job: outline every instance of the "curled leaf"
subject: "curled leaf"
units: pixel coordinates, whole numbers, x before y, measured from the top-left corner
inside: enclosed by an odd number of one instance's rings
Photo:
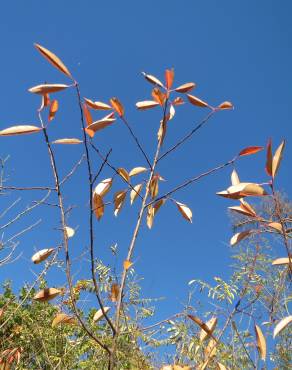
[[[155,101],[141,101],[136,103],[136,107],[141,110],[143,110],[150,109],[159,105],[160,104]]]
[[[273,334],[273,338],[274,338],[284,329],[292,322],[292,315],[291,315],[284,318],[278,323],[274,329]]]
[[[128,183],[130,182],[130,177],[127,171],[123,168],[118,168],[117,171],[122,178]]]
[[[124,203],[126,197],[127,191],[125,190],[121,191],[119,191],[115,193],[114,198],[114,215],[117,216],[121,209]]]
[[[254,154],[264,149],[264,147],[260,146],[250,146],[252,147],[248,147],[240,151],[239,156],[245,156],[249,155]]]
[[[43,128],[31,125],[16,125],[18,126],[14,126],[1,130],[0,132],[0,136],[1,136],[20,135],[25,134],[35,133],[41,131],[42,129]]]
[[[132,176],[133,176],[143,173],[147,171],[147,168],[143,167],[136,167],[132,169],[129,173],[130,178]]]
[[[192,90],[196,87],[196,84],[192,82],[188,82],[190,83],[186,83],[182,85],[181,85],[174,90],[177,92],[182,93],[186,93]]]
[[[233,109],[234,107],[232,103],[228,101],[224,101],[224,102],[220,104],[217,108],[221,110],[226,110]]]
[[[184,104],[184,100],[180,97],[176,97],[173,101],[172,103],[175,107],[176,106]]]
[[[96,216],[97,220],[100,220],[104,213],[104,204],[103,200],[101,196],[95,192],[94,191],[93,198],[93,205],[94,209],[93,209]]]
[[[91,108],[95,110],[111,110],[112,108],[111,106],[105,103],[97,101],[93,102],[92,100],[85,98],[84,99],[87,105]]]
[[[70,87],[69,85],[61,84],[41,84],[28,89],[29,92],[42,95],[52,93],[61,91]]]
[[[188,99],[190,103],[196,106],[201,107],[209,107],[208,103],[192,95],[188,94],[187,95]]]
[[[48,120],[49,121],[53,120],[57,111],[58,111],[58,102],[57,100],[53,100],[51,103],[50,108]]]
[[[76,319],[72,316],[70,316],[64,313],[58,313],[55,317],[52,322],[52,326],[53,328],[60,324],[76,324]]]
[[[90,130],[94,132],[94,133],[103,129],[111,125],[112,125],[115,120],[114,118],[110,118],[104,117],[103,119],[96,121],[89,125],[86,130]]]
[[[71,74],[68,69],[60,59],[53,53],[47,49],[40,45],[35,43],[34,45],[39,52],[55,67],[70,78],[73,79]]]
[[[285,265],[287,264],[288,266],[289,262],[289,258],[287,257],[281,257],[283,258],[278,258],[272,262],[272,265]],[[291,264],[292,262],[292,256],[291,258]]]
[[[108,178],[103,180],[95,187],[94,192],[102,197],[106,195],[110,189],[112,185],[112,178]]]
[[[163,87],[163,85],[161,81],[154,76],[149,74],[147,74],[144,72],[142,72],[143,75],[147,81],[155,85],[159,85],[157,86]]]
[[[54,144],[63,144],[74,145],[82,143],[83,142],[79,139],[75,138],[65,138],[61,139],[58,139],[52,142]]]
[[[160,91],[160,89],[156,87],[152,91],[152,96],[155,101],[160,105],[163,106],[166,98],[166,95]]]
[[[192,212],[190,208],[184,204],[176,201],[175,203],[176,203],[178,209],[184,218],[190,222],[192,222]]]
[[[240,206],[237,206],[227,207],[231,210],[247,216],[254,217],[258,216],[256,214],[256,213],[252,207],[246,202],[242,200]]]
[[[254,183],[238,183],[240,184],[230,186],[227,190],[215,193],[218,195],[226,198],[235,199],[240,199],[247,196],[262,196],[267,195],[266,191],[259,185]]]
[[[55,248],[46,248],[48,249],[43,249],[35,253],[31,258],[31,259],[34,264],[38,264],[43,261],[45,260],[53,253],[54,249]]]
[[[230,241],[230,245],[233,246],[237,244],[244,239],[249,236],[252,232],[252,230],[248,230],[246,231],[240,232],[233,235]]]
[[[285,139],[279,146],[276,151],[273,157],[272,164],[272,177],[274,178],[276,175],[280,166],[281,160],[282,160],[282,156],[285,145]]]
[[[282,225],[280,223],[276,222],[270,222],[272,223],[268,223],[268,225],[266,225],[273,229],[277,230],[278,232],[283,233]]]
[[[117,113],[120,117],[124,116],[124,108],[120,101],[119,102],[118,98],[114,97],[110,99],[110,102],[113,108]]]
[[[131,189],[130,196],[130,200],[132,206],[133,203],[136,199],[140,193],[142,189],[143,185],[144,184],[137,184],[137,186],[136,184],[132,190]]]
[[[93,317],[93,321],[96,322],[97,322],[103,318],[104,317],[104,313],[103,313],[102,309],[98,309],[100,310],[97,310]],[[110,308],[111,307],[103,307],[104,309],[105,314],[107,314],[109,312]]]
[[[35,300],[41,302],[46,302],[53,299],[58,296],[61,292],[61,290],[54,288],[46,288],[41,290],[32,298]]]
[[[255,330],[257,343],[257,347],[261,358],[264,362],[266,359],[266,341],[261,329],[258,325],[255,325]]]

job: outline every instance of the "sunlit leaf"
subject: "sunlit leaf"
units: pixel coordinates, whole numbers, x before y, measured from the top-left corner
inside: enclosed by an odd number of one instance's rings
[[[45,107],[49,106],[51,102],[50,103],[50,99],[49,94],[45,94],[41,96],[42,101],[41,106],[40,105],[39,111],[42,111]]]
[[[284,329],[292,322],[292,315],[291,315],[284,318],[278,323],[274,329],[273,334],[273,338],[274,338]]]
[[[142,183],[140,184],[138,184],[133,187],[135,188],[131,190],[130,195],[130,201],[132,205],[133,203],[136,199],[140,193],[142,189],[143,185]]]
[[[102,197],[103,197],[107,194],[110,189],[112,185],[113,180],[112,178],[108,178],[103,180],[95,187],[94,192]]]
[[[228,101],[225,101],[221,103],[217,108],[221,110],[226,110],[233,109],[234,107],[232,103]]]
[[[110,102],[113,108],[117,113],[121,118],[124,114],[124,108],[122,104],[118,99],[119,98],[114,97],[110,99]]]
[[[172,102],[173,105],[176,106],[181,105],[185,103],[183,99],[180,97],[176,97]]]
[[[196,84],[192,82],[188,82],[190,83],[186,83],[182,85],[181,85],[174,90],[177,92],[182,93],[186,93],[192,90],[196,87]]]
[[[178,209],[184,218],[190,222],[192,222],[192,212],[190,208],[184,204],[176,201],[175,203],[176,203]]]
[[[61,139],[58,139],[52,142],[54,144],[66,144],[71,145],[69,144],[73,145],[82,143],[82,141],[80,139],[76,138],[65,138]]]
[[[34,264],[38,264],[43,261],[45,260],[53,253],[54,249],[55,248],[46,248],[48,249],[43,249],[35,253],[31,258],[31,259]]]
[[[58,296],[61,292],[61,290],[54,288],[46,288],[41,290],[37,293],[35,295],[33,298],[35,300],[41,302],[45,302],[53,299]]]
[[[29,92],[37,94],[42,94],[40,95],[47,94],[61,91],[70,87],[69,85],[61,84],[41,84],[28,89]]]
[[[187,95],[188,99],[190,103],[196,106],[201,107],[209,107],[208,103],[192,95],[188,94]]]
[[[227,370],[227,369],[222,363],[218,362],[217,361],[218,370]]]
[[[276,151],[273,157],[272,164],[272,177],[274,178],[276,175],[278,171],[282,158],[283,151],[285,146],[285,139],[279,146]]]
[[[271,176],[272,176],[272,164],[273,160],[272,153],[272,143],[271,139],[270,139],[267,145],[267,151],[266,166],[265,168],[268,175]]]
[[[76,319],[72,316],[68,315],[64,313],[58,313],[55,317],[52,322],[52,326],[53,328],[57,326],[57,325],[64,324],[75,324],[77,323]]]
[[[153,204],[153,211],[154,217],[158,211],[164,203],[165,203],[166,199],[161,199],[159,200]]]
[[[111,110],[112,108],[111,106],[105,103],[97,101],[93,102],[92,100],[85,98],[84,99],[87,105],[91,108],[95,110]]]
[[[114,215],[117,216],[121,209],[124,203],[126,197],[127,191],[125,190],[121,191],[119,191],[115,193],[114,198]]]
[[[130,182],[130,177],[127,171],[123,168],[118,168],[117,171],[122,178],[128,183]]]
[[[246,156],[257,153],[258,152],[264,149],[264,147],[260,146],[250,146],[252,147],[248,147],[240,151],[239,156]]]
[[[147,74],[144,72],[142,72],[143,75],[147,81],[155,85],[159,85],[157,86],[163,87],[163,85],[161,81],[154,76],[149,74]]]
[[[154,215],[154,210],[153,205],[149,205],[147,208],[147,212],[146,221],[148,228],[151,229],[153,225]]]
[[[34,45],[37,49],[51,64],[62,72],[66,75],[72,79],[73,79],[71,74],[68,69],[60,59],[53,53],[47,49],[40,45],[35,43]]]
[[[98,309],[100,310],[97,310],[93,317],[93,321],[96,322],[97,322],[103,318],[104,317],[104,313],[103,313],[102,309]],[[107,314],[109,312],[110,308],[111,307],[103,307],[105,314]]]
[[[168,90],[171,89],[174,79],[174,69],[168,69],[165,71],[165,75],[166,87]]]
[[[175,114],[175,109],[173,105],[171,103],[169,110],[169,120],[173,119],[173,118]]]
[[[159,179],[160,178],[156,175],[154,175],[151,180],[149,187],[151,197],[154,198],[158,195],[159,187],[158,183]]]
[[[93,208],[95,215],[98,221],[99,220],[100,220],[104,213],[104,204],[103,200],[101,196],[95,192],[94,191],[93,198]]]
[[[65,229],[67,236],[67,238],[71,238],[72,237],[75,235],[75,230],[72,228],[68,226],[66,226]]]
[[[115,120],[114,118],[108,118],[104,117],[103,119],[96,121],[91,124],[87,127],[87,130],[90,130],[94,132],[94,133],[103,129],[111,125],[112,125]]]
[[[160,122],[160,126],[158,132],[157,131],[157,136],[158,142],[161,142],[161,146],[162,145],[166,134],[167,128],[166,120],[161,120]]]
[[[49,122],[53,120],[57,111],[58,111],[58,102],[57,100],[53,100],[50,106],[50,109],[48,119]]]
[[[261,329],[258,325],[255,325],[254,327],[256,335],[257,345],[257,347],[261,358],[264,362],[266,359],[266,341]]]
[[[237,244],[241,241],[247,237],[252,234],[252,230],[248,230],[234,234],[230,240],[230,245],[233,246]]]
[[[119,294],[120,288],[118,284],[115,283],[111,285],[111,289],[110,300],[113,302],[117,302]]]
[[[136,107],[141,110],[143,110],[150,109],[159,105],[160,104],[155,101],[141,101],[136,103]]]
[[[272,262],[272,265],[288,265],[289,263],[289,258],[287,257],[281,257],[283,258],[278,258]],[[292,257],[291,259],[291,264],[292,262]]]
[[[18,126],[14,126],[1,130],[0,132],[0,136],[1,136],[20,135],[25,134],[35,133],[41,131],[42,129],[43,128],[31,125],[16,125]]]
[[[217,323],[217,318],[215,317],[213,317],[204,324],[209,328],[209,332],[207,332],[203,329],[201,329],[201,331],[199,335],[199,339],[201,343],[202,342],[211,335],[209,333],[210,333],[211,333],[215,330]]]
[[[268,225],[269,227],[278,231],[281,233],[283,232],[282,225],[280,223],[276,222],[270,222],[272,223],[268,223],[267,227]]]
[[[125,270],[128,270],[133,264],[134,263],[128,260],[126,260],[123,262],[123,266]]]
[[[267,195],[266,191],[259,185],[254,183],[238,183],[240,184],[230,186],[227,190],[215,193],[218,195],[226,198],[235,199],[240,199],[247,196],[263,196]]]
[[[204,354],[206,359],[207,359],[211,358],[215,356],[217,350],[216,345],[216,341],[212,338],[211,338],[208,343],[206,348],[205,349]]]
[[[161,92],[159,88],[158,89],[157,87],[152,90],[152,96],[155,101],[162,106],[163,106],[166,98],[165,94]]]
[[[232,171],[231,178],[231,182],[233,186],[236,185],[238,185],[240,182],[239,177],[235,169]]]
[[[133,176],[143,173],[147,171],[147,168],[143,167],[136,167],[132,169],[129,173],[130,178],[132,176]]]
[[[240,206],[237,206],[227,207],[231,210],[247,216],[254,217],[256,217],[256,212],[254,210],[248,203],[241,200],[241,202]]]

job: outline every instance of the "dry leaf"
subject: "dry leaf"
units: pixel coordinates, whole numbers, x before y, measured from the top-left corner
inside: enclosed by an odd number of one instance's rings
[[[210,336],[210,333],[214,333],[213,332],[217,324],[217,318],[215,317],[213,317],[204,324],[208,327],[209,331],[209,333],[203,329],[201,329],[201,331],[199,335],[200,342],[202,343],[206,338]]]
[[[117,113],[120,117],[124,116],[124,108],[120,101],[119,102],[118,98],[114,97],[110,99],[111,106],[113,107],[113,108]]]
[[[173,369],[172,365],[165,365],[161,367],[160,370],[173,370]]]
[[[155,101],[162,106],[163,106],[166,98],[165,94],[161,92],[159,88],[158,89],[157,87],[152,90],[152,96]]]
[[[71,86],[63,84],[41,84],[28,89],[29,92],[37,94],[42,94],[40,95],[47,94],[61,91]]]
[[[284,318],[278,323],[274,329],[273,334],[273,338],[274,338],[284,329],[292,322],[292,315],[291,315]]]
[[[230,245],[233,246],[237,244],[248,236],[252,233],[252,230],[248,230],[234,234],[230,240]]]
[[[196,84],[192,82],[188,82],[190,83],[186,83],[182,85],[181,85],[174,90],[177,92],[182,93],[186,93],[192,90],[196,87]]]
[[[93,321],[96,322],[97,322],[104,317],[104,315],[102,309],[100,309],[94,314]],[[103,307],[104,309],[105,314],[107,314],[109,312],[110,308],[111,307]]]
[[[173,101],[172,104],[175,106],[184,104],[184,100],[180,97],[176,97]]]
[[[287,264],[288,266],[289,262],[289,258],[287,257],[281,257],[283,258],[278,258],[272,262],[272,265],[285,265]],[[291,259],[291,264],[292,262],[292,257]]]
[[[279,146],[276,151],[273,157],[272,164],[272,177],[274,178],[276,175],[278,171],[282,158],[283,151],[285,146],[285,139]]]
[[[117,302],[119,294],[120,288],[118,284],[114,283],[114,285],[113,283],[111,287],[111,291],[110,300],[113,302]]]
[[[103,200],[101,196],[95,192],[94,191],[93,198],[93,202],[94,212],[96,216],[97,220],[100,220],[104,213],[104,204]]]
[[[135,185],[133,189],[131,190],[130,195],[130,202],[132,206],[133,203],[136,199],[140,193],[142,189],[143,185],[142,183],[140,184]]]
[[[91,108],[95,110],[111,110],[112,108],[111,106],[105,103],[97,101],[93,102],[92,100],[85,98],[84,99],[87,105]]]
[[[175,114],[175,109],[173,105],[171,103],[169,110],[169,120],[173,119],[173,118]]]
[[[267,145],[267,150],[266,167],[266,171],[269,176],[272,176],[272,164],[273,160],[272,153],[272,143],[271,139],[270,139]]]
[[[221,103],[217,108],[221,110],[226,110],[233,109],[234,107],[232,103],[228,101],[225,101]]]
[[[53,288],[46,288],[41,290],[32,298],[35,300],[41,302],[45,302],[53,299],[61,293],[61,290]]]
[[[252,147],[248,147],[240,151],[239,156],[245,156],[249,155],[254,154],[264,149],[264,147],[260,146],[250,146]]]
[[[168,68],[165,72],[165,75],[166,87],[168,90],[171,89],[174,79],[174,69],[170,69],[169,71]]]
[[[160,123],[160,125],[157,135],[158,142],[161,142],[161,146],[162,145],[166,134],[167,128],[166,120],[161,120]]]
[[[103,197],[107,194],[110,189],[112,185],[113,180],[112,178],[108,178],[103,180],[95,187],[94,192],[102,197]]]
[[[124,203],[126,197],[127,191],[125,190],[121,191],[119,191],[115,193],[114,198],[114,215],[117,216],[121,209]]]
[[[48,120],[49,122],[53,120],[57,111],[58,111],[58,102],[57,100],[53,100],[50,106],[50,108]]]
[[[143,173],[147,171],[147,168],[143,167],[136,167],[132,169],[129,173],[130,178],[132,176],[133,176]]]
[[[159,105],[160,104],[155,101],[141,101],[136,103],[136,107],[141,110],[144,110],[149,109],[155,107]]]
[[[232,171],[231,178],[231,182],[233,186],[236,185],[238,185],[240,182],[238,175],[235,169]]]
[[[150,185],[150,194],[152,198],[154,198],[158,195],[159,187],[158,182],[159,180],[159,176],[155,175],[154,175],[151,180]]]
[[[90,130],[94,132],[94,133],[107,127],[112,124],[116,120],[113,118],[108,118],[104,117],[103,119],[96,121],[89,125],[86,130]]]
[[[157,85],[161,87],[163,87],[163,85],[161,81],[154,76],[149,74],[147,74],[144,72],[142,72],[142,73],[146,80],[155,85]]]
[[[187,95],[188,99],[190,103],[196,106],[203,107],[209,107],[208,103],[207,103],[200,99],[192,95],[188,94]]]
[[[272,223],[268,223],[267,227],[268,225],[269,227],[274,229],[280,232],[281,233],[283,233],[282,225],[280,223],[276,222],[270,222]]]
[[[70,238],[74,236],[75,234],[75,230],[72,228],[68,226],[66,226],[65,229],[67,237],[68,238]]]
[[[216,345],[216,341],[212,338],[211,338],[208,343],[207,347],[205,349],[204,354],[206,359],[209,359],[215,356],[217,350]]]
[[[75,138],[64,138],[62,139],[58,139],[52,142],[54,144],[67,144],[71,145],[83,143],[81,142],[84,142],[79,139]]]
[[[130,182],[130,178],[128,172],[123,168],[118,168],[117,171],[122,178],[128,183]]]
[[[134,263],[128,260],[126,260],[123,262],[123,266],[125,270],[128,270],[133,264]]]
[[[42,101],[41,105],[39,109],[39,111],[41,111],[46,107],[50,105],[50,99],[49,94],[45,94],[43,95],[42,96]]]
[[[165,203],[166,199],[161,199],[159,200],[153,204],[153,211],[154,217],[158,211],[163,204]]]
[[[254,217],[256,217],[256,214],[252,207],[247,203],[242,200],[240,206],[237,206],[227,207],[231,210],[247,216]]]
[[[76,319],[72,316],[70,316],[64,313],[58,313],[55,317],[52,322],[52,326],[53,328],[60,324],[76,324]]]
[[[46,259],[53,253],[54,249],[55,248],[46,248],[48,249],[43,249],[35,253],[31,258],[31,259],[34,264],[38,264]]]
[[[154,209],[152,205],[149,205],[147,208],[147,213],[146,222],[149,229],[151,229],[153,225],[154,215]]]
[[[16,125],[18,126],[14,126],[1,130],[0,132],[0,136],[4,136],[17,135],[34,133],[38,132],[42,130],[42,128],[36,126],[30,125]]]
[[[175,202],[178,208],[178,209],[184,218],[189,221],[192,222],[192,212],[190,208],[184,204],[176,201],[177,202]]]
[[[262,196],[267,195],[266,191],[259,185],[258,184],[250,183],[238,183],[240,184],[230,186],[227,190],[219,192],[216,193],[216,194],[226,198],[235,199],[239,199],[248,196]]]
[[[71,74],[67,68],[59,58],[53,53],[47,49],[40,45],[35,43],[34,45],[37,49],[51,64],[62,72],[66,75],[72,79],[74,79],[73,78]]]
[[[227,368],[222,364],[218,362],[217,361],[218,370],[227,370]]]
[[[256,335],[257,345],[257,347],[261,358],[264,362],[266,359],[266,341],[261,329],[258,325],[255,325],[254,327]]]

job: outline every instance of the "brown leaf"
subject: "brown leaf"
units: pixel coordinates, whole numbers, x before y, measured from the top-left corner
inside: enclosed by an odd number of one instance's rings
[[[234,109],[234,107],[232,103],[228,101],[224,101],[224,102],[220,104],[217,108],[221,110],[225,110]]]
[[[167,127],[166,120],[161,120],[160,122],[160,126],[158,131],[157,133],[157,137],[159,143],[160,141],[162,146],[167,130]]]
[[[49,94],[45,94],[43,95],[42,96],[42,101],[41,105],[39,109],[39,111],[41,111],[46,107],[50,105],[50,99]]]
[[[274,338],[284,329],[292,322],[292,315],[291,315],[284,318],[278,323],[274,329],[273,334],[273,338]]]
[[[85,98],[84,99],[87,105],[91,108],[95,110],[111,110],[112,108],[111,106],[105,103],[97,101],[93,102],[92,100]]]
[[[37,94],[42,94],[40,95],[47,94],[61,91],[70,87],[69,85],[61,84],[41,84],[28,89],[29,92]]]
[[[283,151],[285,146],[285,139],[279,146],[276,151],[273,157],[272,164],[272,177],[274,178],[276,175],[278,171],[282,158]]]
[[[203,107],[209,107],[208,103],[192,95],[188,94],[187,95],[188,99],[190,103],[196,106]]]
[[[96,216],[97,220],[100,220],[104,213],[104,204],[103,200],[101,196],[95,192],[94,191],[93,198],[93,209]]]
[[[257,345],[257,349],[258,347],[259,354],[262,360],[265,361],[266,359],[266,341],[261,329],[258,325],[255,325],[254,327],[256,335]]]
[[[256,214],[252,207],[246,202],[245,203],[242,199],[241,202],[240,206],[237,206],[227,207],[231,210],[247,216],[254,217],[256,217]]]
[[[196,84],[192,82],[188,82],[190,83],[186,83],[182,85],[181,85],[174,90],[177,92],[182,93],[186,93],[192,90],[196,87]]]
[[[178,209],[184,218],[190,222],[192,222],[192,212],[190,208],[184,204],[176,201],[175,203],[176,203]]]
[[[163,106],[166,98],[165,94],[161,92],[159,88],[158,89],[157,87],[152,90],[152,96],[155,101],[162,106]]]
[[[98,309],[100,310],[97,310],[93,317],[93,321],[96,322],[97,322],[103,318],[104,316],[102,309]],[[105,314],[107,314],[109,312],[110,308],[111,307],[103,307],[104,309]]]
[[[52,326],[53,328],[60,324],[76,324],[76,319],[72,316],[70,316],[64,313],[58,313],[55,317],[52,322]]]
[[[214,329],[215,330],[217,323],[217,318],[215,317],[213,317],[204,324],[209,328],[209,332],[207,332],[203,329],[201,329],[201,331],[199,335],[199,338],[201,343],[207,338],[211,335],[208,333],[210,333],[213,333]]]
[[[150,109],[159,105],[160,104],[155,101],[141,101],[136,103],[136,107],[141,110],[143,110]]]
[[[289,258],[287,257],[281,257],[283,258],[278,258],[272,262],[272,265],[285,265],[287,264],[288,266],[289,262]],[[292,262],[292,257],[291,260]]]
[[[111,125],[112,125],[115,120],[114,118],[110,118],[104,117],[103,119],[96,121],[89,125],[86,130],[90,130],[94,132],[95,133]]]
[[[181,97],[177,97],[173,100],[172,104],[175,106],[181,105],[185,103],[183,99]]]
[[[123,266],[125,270],[128,270],[133,264],[134,263],[128,260],[126,260],[123,262]]]
[[[54,144],[67,144],[71,145],[83,143],[81,142],[84,142],[77,138],[64,138],[62,139],[58,139],[52,142]]]
[[[269,176],[272,176],[272,164],[273,160],[272,153],[272,143],[271,139],[270,139],[267,145],[267,152],[266,167],[266,171]]]
[[[258,184],[250,183],[238,183],[240,184],[230,186],[227,190],[215,193],[218,195],[226,198],[235,199],[240,199],[247,196],[263,196],[267,195],[266,191],[259,185]]]
[[[151,229],[153,225],[154,215],[154,209],[152,205],[149,205],[147,208],[147,213],[146,222],[149,229]]]
[[[20,135],[25,134],[35,133],[41,131],[42,129],[43,128],[31,125],[16,125],[18,126],[14,126],[1,130],[0,132],[0,136],[1,136]]]
[[[103,197],[107,194],[110,189],[112,185],[113,180],[112,178],[108,178],[103,180],[95,187],[94,192],[102,197]]]
[[[158,183],[159,179],[160,178],[156,175],[154,175],[151,180],[150,185],[150,194],[152,198],[154,198],[158,195],[159,187]]]
[[[250,146],[252,147],[248,147],[240,151],[239,156],[245,156],[249,155],[254,154],[264,149],[264,147],[260,146]]]
[[[164,205],[164,204],[166,200],[165,199],[161,199],[159,200],[153,204],[153,211],[154,217],[162,205]]]
[[[237,244],[244,239],[249,236],[252,232],[252,230],[248,230],[234,234],[230,240],[230,245],[233,246]]]
[[[31,259],[34,264],[38,264],[43,261],[45,260],[53,253],[54,249],[55,248],[46,248],[48,249],[43,249],[35,253],[31,258]]]
[[[53,100],[50,106],[50,108],[48,120],[49,122],[54,119],[55,115],[58,110],[58,102],[57,100]]]
[[[282,225],[280,223],[276,222],[270,222],[272,223],[268,223],[267,227],[268,225],[269,227],[278,231],[281,233],[283,233]]]
[[[208,343],[207,347],[205,349],[204,354],[206,359],[207,359],[211,358],[215,356],[217,350],[216,347],[216,341],[212,338],[211,338]]]
[[[168,69],[165,71],[165,75],[166,87],[168,90],[171,89],[174,79],[174,69]]]
[[[130,178],[131,177],[145,172],[147,171],[147,168],[143,167],[137,167],[133,168],[129,173]]]
[[[132,206],[133,203],[136,199],[140,193],[142,189],[143,185],[142,183],[140,184],[138,184],[133,187],[135,188],[131,190],[130,195],[130,202]]]
[[[120,117],[124,116],[124,108],[120,101],[119,102],[118,98],[114,97],[110,99],[110,102],[113,108],[117,113]]]
[[[115,283],[111,285],[111,291],[110,300],[113,302],[117,302],[120,290],[120,288],[118,284]]]
[[[161,81],[154,76],[149,74],[147,74],[144,72],[142,72],[143,75],[147,81],[155,85],[159,85],[157,86],[163,87],[163,85]]]
[[[122,178],[128,183],[130,182],[130,177],[127,171],[123,168],[118,168],[117,171]]]
[[[41,290],[32,298],[35,300],[41,302],[45,302],[53,299],[61,293],[61,290],[53,288],[46,288]]]
[[[35,43],[34,45],[36,48],[42,55],[44,57],[55,67],[70,78],[73,79],[72,75],[71,74],[68,69],[58,57],[53,53],[39,44]]]
[[[126,197],[127,191],[125,190],[121,191],[119,191],[115,193],[114,198],[114,215],[117,216],[121,209],[124,203]]]
[[[86,103],[83,103],[83,111],[85,119],[87,125],[88,127],[91,123],[92,125],[93,120],[90,112]]]

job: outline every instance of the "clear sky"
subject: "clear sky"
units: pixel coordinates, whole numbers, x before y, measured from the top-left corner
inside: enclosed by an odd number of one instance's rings
[[[15,124],[38,124],[36,112],[39,102],[37,97],[27,92],[27,88],[44,82],[67,83],[66,78],[47,63],[32,46],[35,41],[55,52],[66,64],[80,83],[82,95],[95,100],[107,101],[111,96],[118,96],[125,106],[127,118],[149,153],[153,154],[160,111],[140,112],[135,110],[135,101],[150,99],[151,87],[142,77],[141,70],[153,74],[162,79],[166,68],[175,67],[176,85],[193,80],[198,85],[194,93],[214,106],[225,100],[233,101],[234,111],[221,112],[184,147],[161,163],[158,171],[167,181],[160,186],[163,193],[188,178],[230,159],[244,147],[252,145],[264,145],[271,136],[276,147],[284,137],[288,142],[279,177],[278,187],[291,195],[291,130],[292,53],[291,49],[292,29],[291,16],[292,4],[289,0],[278,2],[269,0],[221,1],[212,0],[198,1],[88,1],[3,1],[1,5],[0,23],[1,57],[0,61],[1,93],[0,127],[4,128]],[[157,217],[153,230],[141,229],[134,258],[137,273],[143,277],[144,297],[167,297],[159,306],[157,317],[162,318],[178,311],[187,296],[187,282],[195,278],[210,280],[212,276],[228,277],[230,273],[230,249],[228,245],[232,233],[226,208],[232,203],[214,195],[229,185],[230,168],[177,193],[174,197],[193,209],[193,225],[180,216],[173,205],[166,205]],[[21,137],[1,138],[0,157],[11,156],[6,166],[10,185],[45,185],[52,184],[46,150],[39,134]],[[31,282],[39,269],[27,262],[34,250],[52,246],[60,240],[57,232],[58,220],[52,211],[41,208],[6,232],[4,237],[42,218],[42,224],[21,239],[18,251],[24,253],[16,262],[1,271],[1,280],[10,275],[18,285],[24,280]],[[104,259],[105,263],[113,264],[108,247],[118,242],[121,257],[116,263],[120,269],[132,233],[138,208],[129,209],[128,204],[118,218],[114,218],[112,209],[107,209],[106,215],[96,229],[96,255]],[[111,160],[117,167],[122,166],[128,169],[145,164],[122,123],[118,123],[96,135],[93,141],[104,152],[113,147]],[[79,228],[71,244],[72,252],[78,255],[88,243],[84,230],[86,215],[86,172],[82,168],[67,189],[66,205],[77,204],[69,220],[70,225]],[[81,137],[79,117],[74,90],[58,94],[60,109],[49,131],[52,140],[63,137]],[[206,115],[205,110],[190,105],[179,107],[169,130],[169,136],[164,145],[165,149],[190,130],[192,126]],[[242,159],[236,168],[243,181],[265,182],[264,164],[264,152]],[[56,147],[57,160],[64,175],[81,156],[81,147]],[[1,196],[1,209],[10,201],[22,197],[13,214],[27,205],[30,200],[41,198],[41,193],[26,195],[13,193],[10,198]],[[57,284],[64,282],[64,276],[55,276],[53,271],[47,278]],[[102,178],[111,176],[111,170],[105,169]],[[120,182],[114,190],[125,187]],[[81,277],[83,271],[77,270],[77,276]],[[100,163],[96,157],[96,169]]]

